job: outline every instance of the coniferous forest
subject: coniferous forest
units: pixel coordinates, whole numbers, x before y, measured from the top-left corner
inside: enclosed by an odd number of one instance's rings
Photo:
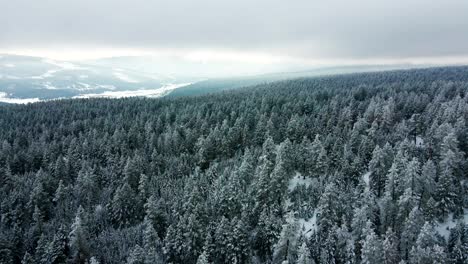
[[[60,100],[24,105],[0,105],[0,263],[139,263],[290,263],[373,263],[450,263],[459,264],[468,263],[468,162],[468,67],[444,67],[425,69],[353,74],[287,80],[194,97]]]

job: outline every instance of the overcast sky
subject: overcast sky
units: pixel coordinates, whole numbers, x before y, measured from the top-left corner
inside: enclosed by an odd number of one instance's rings
[[[394,62],[460,63],[468,62],[468,0],[349,0],[345,1],[329,0],[147,0],[0,0],[0,52],[12,52],[54,56],[69,59],[118,55],[133,55],[155,53],[182,53],[207,59],[221,57],[242,60],[250,60],[266,63],[281,61],[293,61],[334,63],[357,62],[373,62],[377,63]]]

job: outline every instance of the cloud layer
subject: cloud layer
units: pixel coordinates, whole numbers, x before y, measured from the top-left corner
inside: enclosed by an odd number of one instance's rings
[[[0,50],[82,48],[92,51],[94,48],[150,51],[155,50],[214,50],[270,54],[303,60],[329,61],[336,60],[380,60],[443,57],[459,58],[468,57],[468,0],[395,0],[391,1],[375,0],[324,1],[310,0],[255,0],[197,0],[57,0],[0,0],[2,8],[0,38]]]

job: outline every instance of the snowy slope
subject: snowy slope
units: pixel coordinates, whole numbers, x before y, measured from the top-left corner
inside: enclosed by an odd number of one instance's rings
[[[175,79],[160,75],[154,76],[133,70],[72,62],[60,61],[34,57],[11,55],[0,55],[0,102],[15,103],[23,103],[62,98],[108,97],[137,96],[145,96],[149,95],[155,97],[165,94],[170,90],[182,86]],[[162,91],[155,92],[162,87]]]

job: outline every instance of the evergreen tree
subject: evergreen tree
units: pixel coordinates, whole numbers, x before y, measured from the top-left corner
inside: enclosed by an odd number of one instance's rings
[[[436,189],[437,205],[439,215],[443,217],[447,216],[449,213],[455,209],[458,197],[454,183],[454,178],[453,171],[447,167],[446,170],[441,172],[437,185]]]
[[[157,200],[154,195],[153,195],[148,198],[148,199],[144,206],[147,219],[148,219],[153,226],[157,233],[160,238],[163,238],[165,234],[167,227],[167,216],[165,212],[164,203],[165,202],[161,200],[163,199]]]
[[[196,264],[209,264],[210,262],[208,260],[206,254],[207,256],[206,252],[203,252],[198,258]]]
[[[257,229],[254,243],[260,257],[265,261],[271,258],[273,251],[273,247],[276,243],[279,237],[281,229],[281,225],[279,221],[275,215],[271,212],[270,212],[265,208],[260,215],[259,222],[256,229]]]
[[[370,221],[369,220],[363,233],[366,234],[365,239],[362,243],[361,259],[361,263],[369,264],[376,263],[383,263],[382,253],[383,247],[381,240],[377,236],[374,231],[371,227]]]
[[[231,222],[231,234],[229,238],[230,243],[231,253],[229,259],[234,263],[245,263],[248,259],[250,255],[249,248],[249,234],[247,233],[246,224],[242,219],[237,220],[237,218],[233,218]]]
[[[21,261],[21,264],[31,264],[35,263],[34,260],[34,258],[28,253],[30,252],[25,252],[24,256]],[[6,261],[5,263],[7,263]]]
[[[376,193],[377,197],[380,197],[384,190],[386,181],[386,174],[389,168],[390,159],[388,151],[389,151],[389,145],[386,145],[384,149],[382,149],[377,145],[373,152],[371,161],[369,162],[370,182],[371,189]]]
[[[417,191],[422,189],[422,188],[420,180],[420,165],[419,161],[415,158],[413,158],[407,165],[405,170],[405,174],[404,185],[411,190],[411,195],[415,195],[421,191]]]
[[[299,228],[300,228],[299,224],[292,214],[290,212],[287,217],[286,222],[283,226],[280,236],[277,243],[275,244],[273,254],[273,263],[283,263],[283,261],[287,261],[289,263],[294,263],[297,257],[298,252],[297,251],[300,246],[298,243],[299,241]]]
[[[311,264],[315,263],[311,257],[309,250],[305,242],[303,242],[300,246],[298,250],[298,257],[296,263],[299,264]]]
[[[127,260],[127,264],[145,264],[145,256],[146,254],[143,248],[142,248],[138,245],[136,245],[131,252]]]
[[[48,263],[49,259],[47,257],[48,242],[46,236],[43,234],[42,234],[37,242],[37,245],[35,249],[34,256],[35,263],[38,263],[43,264]],[[4,259],[2,260],[8,263],[13,261],[6,259],[3,257]]]
[[[67,259],[69,251],[68,244],[68,240],[67,236],[62,227],[54,234],[53,240],[50,242],[42,259],[47,261],[44,262],[47,263],[52,263],[54,264],[65,263]]]
[[[424,204],[435,194],[436,182],[435,184],[436,174],[436,168],[435,163],[430,160],[429,160],[423,165],[422,170],[420,176],[417,183],[418,188],[417,190],[420,194],[420,200],[422,204]]]
[[[237,172],[239,178],[241,183],[241,187],[243,188],[243,192],[245,192],[247,188],[247,187],[251,182],[253,179],[255,171],[254,164],[254,158],[249,149],[247,149],[244,154],[242,162]]]
[[[426,222],[422,228],[420,232],[415,245],[412,249],[410,255],[410,263],[431,263],[433,259],[432,258],[432,252],[436,250],[433,249],[434,246],[438,246],[436,243],[435,230],[434,232],[433,228],[430,223]]]
[[[317,207],[317,210],[320,215],[317,222],[318,230],[319,234],[323,234],[325,236],[330,230],[334,223],[339,222],[341,217],[340,212],[340,203],[338,198],[339,194],[338,188],[335,183],[331,183],[327,185],[323,194],[321,197]]]
[[[66,195],[66,188],[63,184],[63,180],[60,180],[54,196],[53,201],[55,205],[55,213],[57,218],[63,220],[65,220],[65,218],[69,209],[68,207]]]
[[[411,212],[405,222],[401,235],[400,242],[400,246],[401,256],[404,260],[408,260],[410,252],[412,248],[415,244],[419,234],[421,228],[424,223],[423,217],[419,209],[415,207]]]
[[[284,151],[285,145],[282,143],[279,148],[278,154],[276,160],[274,169],[272,173],[269,185],[270,191],[269,190],[270,200],[270,204],[276,203],[279,208],[283,200],[283,195],[287,187],[288,180],[289,178],[287,166],[287,161],[285,160],[285,156]]]
[[[398,245],[398,239],[396,235],[390,227],[385,234],[383,244],[383,263],[388,264],[392,264],[397,263],[399,262]]]
[[[122,227],[126,227],[131,225],[135,223],[139,218],[141,210],[140,210],[138,201],[134,192],[128,183],[124,183],[115,193],[112,200],[111,207],[110,206],[111,211],[112,219],[116,226]]]
[[[82,207],[79,207],[76,214],[74,222],[71,227],[71,230],[69,236],[69,240],[70,254],[71,260],[75,263],[86,263],[88,259],[90,250],[89,248],[88,239],[89,238],[84,221],[85,213]]]
[[[91,257],[90,261],[88,262],[91,264],[99,264],[99,262],[95,257]]]
[[[163,255],[162,244],[155,229],[153,227],[152,223],[145,217],[144,225],[145,227],[143,235],[143,248],[145,252],[145,263],[163,263]]]

